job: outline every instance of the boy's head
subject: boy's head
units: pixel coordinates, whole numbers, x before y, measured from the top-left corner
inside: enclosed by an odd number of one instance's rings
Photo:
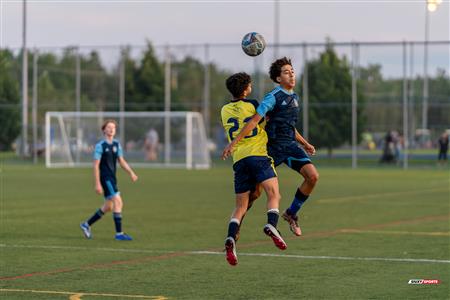
[[[101,128],[104,134],[107,135],[114,136],[116,131],[117,126],[117,122],[115,120],[111,119],[106,119]]]
[[[228,90],[233,96],[235,98],[242,98],[250,94],[251,90],[251,76],[244,72],[241,72],[239,73],[234,74],[227,78],[226,82],[226,86]],[[246,90],[250,88],[249,92]],[[243,93],[247,91],[246,95]]]
[[[276,83],[280,84],[280,77],[282,73],[282,67],[288,65],[292,67],[291,59],[287,58],[288,57],[284,57],[279,59],[278,59],[272,63],[271,67],[270,68],[269,73],[271,80],[275,82]]]

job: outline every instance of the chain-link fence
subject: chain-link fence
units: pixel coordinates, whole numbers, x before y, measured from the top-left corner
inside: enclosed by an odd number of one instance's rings
[[[212,149],[220,151],[226,142],[220,122],[220,108],[230,99],[223,82],[231,73],[245,71],[253,76],[253,93],[251,97],[261,100],[265,93],[274,87],[268,76],[268,70],[275,55],[291,57],[297,76],[298,93],[303,103],[298,130],[314,144],[314,137],[320,124],[311,124],[318,121],[310,116],[315,109],[331,116],[343,110],[349,112],[333,119],[336,124],[346,124],[345,137],[340,146],[327,151],[319,151],[319,158],[331,163],[338,158],[346,165],[383,162],[383,155],[388,143],[392,143],[394,157],[391,161],[407,167],[409,162],[427,161],[427,165],[437,157],[436,142],[441,133],[450,129],[450,110],[449,41],[422,42],[418,41],[398,41],[400,42],[303,43],[268,46],[262,55],[252,58],[245,55],[238,44],[169,45],[153,47],[149,44],[140,46],[70,47],[62,49],[52,48],[29,49],[28,72],[28,98],[29,116],[25,125],[29,132],[26,143],[31,145],[29,154],[42,150],[44,138],[44,116],[47,111],[197,111],[203,114]],[[321,55],[331,46],[352,78],[345,85],[350,97],[316,101],[311,88],[318,79],[307,73],[310,63],[320,60]],[[15,61],[11,62],[13,75],[20,83],[21,73],[21,51],[12,50]],[[4,104],[1,109],[11,108]]]

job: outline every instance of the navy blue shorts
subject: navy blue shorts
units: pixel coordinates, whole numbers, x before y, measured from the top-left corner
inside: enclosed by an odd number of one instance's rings
[[[284,163],[290,168],[300,173],[300,170],[304,165],[312,163],[308,155],[300,145],[297,142],[293,141],[286,144],[268,144],[268,153],[273,159],[276,167],[282,163]]]
[[[118,191],[116,179],[112,178],[104,178],[106,179],[101,179],[101,184],[104,192],[104,196],[105,200],[109,200],[120,193]]]
[[[234,181],[235,193],[237,194],[255,190],[256,185],[266,180],[277,176],[275,169],[273,165],[273,161],[270,157],[262,156],[250,156],[240,160],[233,165],[234,175]]]

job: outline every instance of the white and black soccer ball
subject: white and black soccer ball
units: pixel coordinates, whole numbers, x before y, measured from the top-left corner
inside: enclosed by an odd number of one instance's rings
[[[250,56],[254,57],[259,55],[264,51],[266,44],[266,43],[262,35],[256,32],[250,32],[245,35],[242,40],[241,45],[244,52],[245,53]]]

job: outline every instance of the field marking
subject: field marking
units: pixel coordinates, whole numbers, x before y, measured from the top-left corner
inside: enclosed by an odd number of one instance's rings
[[[358,201],[370,198],[379,198],[392,196],[396,196],[412,194],[421,193],[426,193],[440,191],[450,191],[450,187],[442,187],[438,188],[433,188],[427,189],[413,190],[397,192],[382,193],[362,195],[348,196],[330,198],[320,199],[314,200],[314,202],[321,203],[338,203],[347,202]]]
[[[303,255],[283,254],[261,253],[240,253],[237,255],[242,256],[267,257],[293,258],[300,259],[314,259],[337,260],[347,260],[370,261],[378,261],[401,262],[429,263],[441,263],[450,264],[450,260],[424,259],[395,258],[371,257],[353,257],[331,256],[307,256]],[[224,252],[206,251],[193,251],[190,253],[200,255],[204,254],[209,255],[224,255]]]
[[[288,241],[295,240],[299,240],[315,238],[321,238],[330,237],[341,234],[346,234],[345,230],[364,230],[379,229],[393,226],[414,224],[433,221],[450,220],[450,215],[435,215],[433,216],[429,216],[419,217],[414,219],[393,221],[385,223],[377,224],[371,224],[367,225],[357,228],[343,228],[330,231],[322,231],[307,233],[299,237],[296,236],[284,237],[284,240]],[[264,240],[266,241],[260,240],[262,241],[257,241],[241,244],[239,248],[252,248],[259,245],[270,244],[271,241]]]
[[[0,277],[0,281],[7,280],[11,280],[22,279],[35,276],[52,275],[56,274],[95,269],[106,268],[119,265],[128,265],[150,261],[154,261],[161,260],[173,257],[184,256],[187,254],[184,252],[172,252],[156,256],[148,256],[135,259],[108,262],[108,263],[91,264],[78,267],[59,269],[41,272],[28,273],[23,275],[13,276]]]
[[[0,243],[0,248],[28,248],[32,249],[59,250],[72,250],[95,251],[115,252],[132,253],[150,253],[161,254],[174,253],[177,251],[155,250],[141,249],[107,248],[102,247],[98,248],[89,247],[71,246],[61,246],[53,245],[55,246],[44,245],[46,246],[40,245],[22,245],[18,244],[14,245],[9,245]]]
[[[119,294],[99,293],[72,292],[66,291],[50,291],[42,290],[10,289],[6,289],[0,288],[0,292],[6,292],[29,293],[53,294],[69,295],[71,300],[80,300],[84,296],[88,296],[111,297],[116,297],[127,298],[142,299],[165,300],[170,299],[164,296],[156,296],[134,295]]]
[[[158,256],[147,256],[135,259],[117,261],[113,261],[108,263],[94,264],[64,269],[59,269],[43,272],[35,272],[16,276],[0,277],[0,281],[9,280],[22,279],[35,276],[41,276],[93,269],[106,268],[118,265],[142,263],[149,261],[168,259],[169,258],[186,256],[198,251],[191,252],[187,251],[171,252],[167,251]],[[381,228],[398,225],[409,224],[439,220],[449,220],[450,215],[436,215],[434,216],[426,216],[408,220],[391,221],[391,222],[380,224],[373,224],[353,229],[360,230],[365,230],[375,228]],[[344,228],[326,232],[314,232],[305,236],[285,238],[285,240],[290,240],[310,238],[327,237],[345,233],[343,230],[350,230],[347,228]],[[269,244],[272,242],[267,240],[266,240],[240,244],[240,249],[251,248],[258,245]],[[212,253],[220,253],[221,247],[215,247],[208,250]],[[425,259],[425,263],[427,261],[431,262],[436,260]],[[48,246],[55,248],[64,246]],[[0,245],[8,247],[4,243]],[[19,247],[19,245],[13,245],[13,247]],[[42,248],[47,246],[36,246]],[[108,248],[97,248],[100,249],[110,249]],[[130,249],[122,249],[126,251]],[[136,250],[139,251],[146,251],[144,250]],[[25,247],[31,247],[25,245]]]
[[[450,232],[419,232],[399,231],[393,231],[373,230],[369,230],[349,229],[341,229],[340,231],[343,233],[371,233],[378,234],[399,235],[406,235],[427,236],[450,236]]]

